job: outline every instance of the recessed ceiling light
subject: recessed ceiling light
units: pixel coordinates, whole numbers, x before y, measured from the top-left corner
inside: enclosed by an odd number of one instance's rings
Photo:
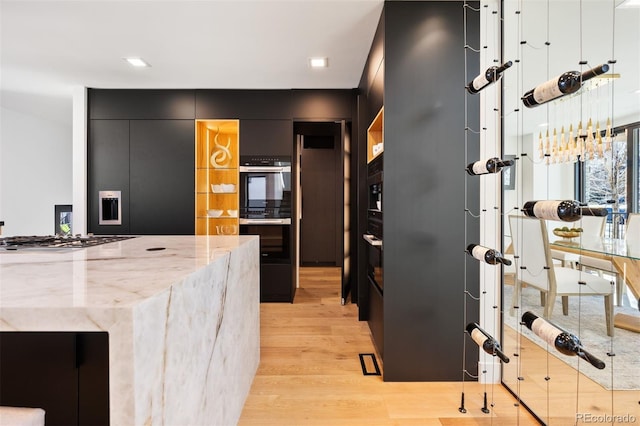
[[[328,59],[325,57],[314,57],[316,58],[311,58],[309,59],[309,63],[312,68],[323,68],[328,67]]]
[[[141,58],[137,57],[130,57],[128,58],[124,58],[124,60],[128,62],[131,66],[136,67],[150,67],[150,64],[149,64]]]

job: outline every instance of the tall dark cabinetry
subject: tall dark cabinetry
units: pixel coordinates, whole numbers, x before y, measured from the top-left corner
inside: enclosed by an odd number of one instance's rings
[[[194,124],[195,98],[193,91],[179,90],[173,91],[151,90],[91,90],[89,97],[88,156],[87,163],[88,187],[88,231],[98,234],[154,234],[158,235],[175,234],[189,235],[194,233]],[[121,191],[122,225],[100,225],[98,219],[98,191]]]
[[[241,156],[291,156],[294,166],[294,121],[353,121],[355,92],[351,89],[319,90],[230,90],[223,89],[163,90],[122,90],[90,89],[89,94],[88,156],[88,231],[98,234],[195,234],[195,132],[196,120],[239,120],[239,148]],[[261,282],[261,297],[263,301],[292,301],[295,291],[295,221],[287,235],[290,240],[291,260],[288,264],[262,265]],[[99,205],[98,192],[107,190],[121,192],[121,225],[100,225],[98,218]],[[335,208],[340,215],[341,204]]]
[[[461,379],[464,338],[464,283],[470,292],[478,294],[478,265],[465,259],[464,250],[467,238],[478,239],[478,221],[468,221],[465,234],[465,206],[479,206],[477,180],[467,185],[464,170],[466,156],[477,158],[478,144],[470,144],[471,152],[465,153],[465,83],[473,76],[465,74],[463,3],[444,2],[386,2],[378,30],[360,83],[361,95],[365,99],[367,123],[371,123],[384,103],[384,291],[380,313],[377,309],[364,314],[373,324],[382,324],[383,333],[379,333],[375,343],[384,355],[384,380],[389,381],[456,381]],[[479,22],[467,22],[467,43],[477,47],[479,40]],[[477,357],[477,348],[467,345],[467,369],[473,372]],[[366,163],[365,131],[361,129],[359,154],[362,164]],[[469,117],[480,117],[478,99],[470,99]],[[478,68],[478,56],[472,56],[467,66],[474,74]],[[477,306],[466,311],[468,317],[477,318]],[[478,128],[477,118],[470,127]]]

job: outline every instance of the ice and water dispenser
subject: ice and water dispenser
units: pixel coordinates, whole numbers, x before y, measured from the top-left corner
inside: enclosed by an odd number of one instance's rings
[[[99,191],[99,225],[122,225],[122,214],[121,191]]]

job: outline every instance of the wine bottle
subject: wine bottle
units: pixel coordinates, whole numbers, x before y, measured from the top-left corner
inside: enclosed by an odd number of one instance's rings
[[[469,164],[466,168],[467,173],[470,175],[481,175],[486,174],[497,173],[501,171],[503,167],[511,166],[515,162],[512,160],[502,160],[496,157],[494,157],[489,159],[481,161],[477,161]]]
[[[468,254],[477,259],[486,263],[495,265],[496,264],[501,263],[508,266],[512,264],[510,260],[503,257],[501,253],[496,250],[479,245],[475,244],[469,244],[466,250]]]
[[[492,66],[487,69],[484,73],[479,75],[467,84],[467,91],[472,94],[475,94],[499,79],[502,75],[505,70],[512,66],[512,62],[509,61],[500,66]]]
[[[605,73],[609,70],[609,66],[605,63],[593,68],[582,73],[578,71],[568,71],[544,83],[539,85],[525,93],[521,98],[525,106],[532,108],[563,96],[577,92],[581,88],[582,83],[592,78]]]
[[[527,201],[523,206],[522,211],[526,216],[549,220],[554,220],[570,222],[579,220],[581,216],[581,209],[578,201],[572,200],[543,200],[541,201]]]
[[[466,330],[474,341],[481,348],[487,353],[494,356],[498,356],[504,363],[509,363],[509,358],[504,353],[498,341],[489,334],[486,331],[479,327],[477,323],[469,323],[466,328]]]
[[[605,369],[605,363],[588,352],[582,347],[582,343],[577,336],[562,329],[529,311],[522,314],[522,322],[535,334],[549,344],[554,346],[561,354],[572,356],[576,355],[588,362],[596,368],[601,369]]]
[[[607,216],[609,212],[606,208],[602,208],[585,206],[580,206],[579,202],[575,200],[544,200],[542,201],[529,201],[525,203],[522,210],[526,216],[539,218],[549,220],[554,220],[570,222],[577,221],[583,216]]]

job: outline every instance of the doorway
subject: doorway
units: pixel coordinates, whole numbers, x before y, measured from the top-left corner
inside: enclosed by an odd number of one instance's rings
[[[340,167],[340,124],[332,122],[302,122],[294,124],[294,130],[298,136],[299,153],[300,213],[300,266],[340,266],[342,257],[338,226],[341,222],[342,210],[337,208],[340,204],[339,196],[342,179]]]
[[[297,237],[298,267],[313,266],[321,266],[340,267],[342,272],[342,285],[341,298],[343,305],[350,290],[348,240],[349,242],[349,186],[348,177],[350,126],[344,121],[319,121],[315,122],[294,122],[294,132],[296,136],[296,144],[297,204]]]

